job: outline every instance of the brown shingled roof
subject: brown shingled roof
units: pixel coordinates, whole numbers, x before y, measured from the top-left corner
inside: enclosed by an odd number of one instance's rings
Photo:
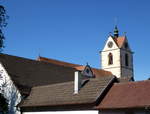
[[[126,83],[122,83],[114,84],[107,94],[98,107],[98,109],[121,109],[138,108],[145,108],[150,106],[150,80],[146,80],[148,81],[131,82]]]
[[[52,59],[51,59],[44,57],[39,56],[37,59],[38,61],[42,61],[51,63],[63,66],[71,67],[75,67],[80,66],[82,65],[74,64],[70,63],[58,60]]]
[[[85,105],[91,103],[95,103],[100,97],[108,87],[112,85],[115,80],[115,77],[108,76],[108,77],[99,78],[91,79],[81,88],[78,94],[74,94],[74,84],[73,82],[69,82],[57,84],[50,85],[37,87],[33,87],[31,92],[30,96],[26,99],[20,105],[21,108],[32,107],[32,108],[39,107],[45,107],[49,106],[49,111],[51,108],[51,106],[62,106],[66,105],[85,104]]]
[[[85,66],[77,64],[70,63],[62,61],[51,59],[43,57],[38,57],[37,61],[38,59],[38,61],[42,61],[55,64],[57,65],[71,67],[71,68],[75,68],[76,70],[83,71],[85,67]],[[104,69],[91,68],[91,69],[93,73],[96,77],[106,76],[110,76],[113,74],[111,72],[103,70]]]
[[[5,68],[8,73],[13,81],[19,89],[21,92],[22,93],[26,92],[25,93],[29,92],[31,87],[35,86],[39,86],[51,84],[57,83],[70,81],[74,80],[74,72],[77,70],[74,68],[63,66],[58,65],[46,62],[33,60],[20,57],[8,55],[6,54],[0,54],[0,61]]]
[[[68,63],[56,60],[48,59],[40,57],[42,59],[38,59],[41,61],[33,60],[29,59],[15,56],[4,54],[0,54],[0,61],[10,76],[12,80],[16,85],[21,92],[21,93],[25,93],[25,94],[30,92],[31,87],[35,86],[39,86],[51,84],[65,82],[74,80],[74,73],[77,69],[74,67],[80,66],[80,65]],[[107,75],[107,71],[102,71],[100,71],[99,75],[103,75],[106,73]],[[49,60],[49,62],[46,61]],[[109,75],[109,72],[108,73]]]

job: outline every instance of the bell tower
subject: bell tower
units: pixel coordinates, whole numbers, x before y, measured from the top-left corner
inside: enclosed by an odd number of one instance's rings
[[[132,52],[130,47],[126,36],[119,36],[119,31],[117,27],[118,26],[115,26],[113,35],[109,35],[109,36],[103,49],[100,53],[101,53],[101,65],[102,69],[112,72],[112,74],[118,77],[119,78],[125,77],[129,77],[133,78],[134,74],[133,73],[133,52]]]

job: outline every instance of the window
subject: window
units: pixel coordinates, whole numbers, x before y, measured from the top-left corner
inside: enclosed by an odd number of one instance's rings
[[[124,46],[127,50],[128,47],[128,43],[126,42]]]
[[[89,69],[86,69],[86,73],[89,73]]]
[[[128,54],[125,54],[125,66],[129,66],[129,59]]]
[[[112,65],[113,63],[113,57],[112,53],[109,53],[108,56],[108,65]]]

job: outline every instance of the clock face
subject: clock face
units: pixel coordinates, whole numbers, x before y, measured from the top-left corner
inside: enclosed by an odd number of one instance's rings
[[[112,48],[113,44],[113,42],[111,41],[109,42],[108,43],[108,47],[111,48]]]

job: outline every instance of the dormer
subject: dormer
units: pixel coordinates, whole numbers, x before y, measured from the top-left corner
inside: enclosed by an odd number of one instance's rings
[[[82,75],[85,77],[90,78],[94,78],[94,75],[90,66],[87,64],[82,72]]]

